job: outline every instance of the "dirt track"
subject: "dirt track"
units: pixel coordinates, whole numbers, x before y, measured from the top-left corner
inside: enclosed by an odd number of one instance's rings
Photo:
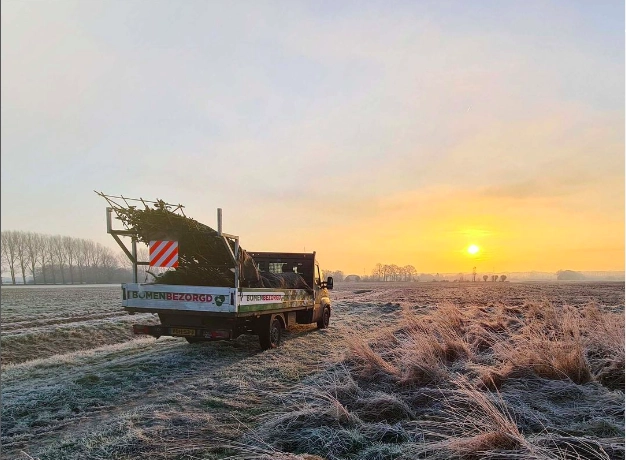
[[[624,283],[588,284],[482,284],[424,283],[420,285],[365,285],[360,283],[338,285],[332,294],[334,307],[329,330],[318,330],[313,326],[300,326],[286,333],[280,349],[261,352],[256,337],[241,337],[235,341],[189,345],[181,339],[150,339],[129,340],[120,334],[111,345],[90,340],[90,331],[99,328],[102,322],[123,329],[129,327],[128,316],[119,315],[119,287],[103,288],[71,295],[67,308],[41,305],[42,318],[20,310],[17,299],[6,324],[4,314],[5,302],[11,302],[3,288],[3,353],[7,340],[18,335],[34,335],[32,350],[58,327],[77,329],[75,337],[82,344],[78,352],[68,331],[69,350],[59,344],[55,354],[42,344],[44,358],[2,367],[2,448],[4,458],[93,458],[174,457],[202,452],[203,457],[224,457],[229,450],[223,447],[238,442],[242,434],[269,417],[282,404],[276,395],[284,394],[313,375],[342,360],[346,348],[345,340],[353,334],[368,336],[397,321],[402,307],[427,308],[444,301],[459,305],[500,303],[523,306],[528,301],[548,302],[578,306],[592,302],[624,310]],[[101,309],[90,296],[105,297]],[[90,305],[83,312],[76,302]],[[37,294],[19,292],[19,297]]]

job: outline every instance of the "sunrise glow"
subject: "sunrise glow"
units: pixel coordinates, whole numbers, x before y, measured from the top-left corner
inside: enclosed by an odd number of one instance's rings
[[[473,244],[467,248],[467,252],[472,255],[474,255],[478,253],[480,249],[477,245]]]

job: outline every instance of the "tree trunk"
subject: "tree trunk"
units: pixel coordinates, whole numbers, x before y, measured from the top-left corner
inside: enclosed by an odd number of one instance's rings
[[[21,260],[20,266],[23,280],[23,284],[26,285],[26,268],[23,262]]]
[[[33,284],[37,284],[36,281],[36,277],[35,273],[36,269],[36,265],[35,263],[31,261],[31,268],[30,266],[32,276],[33,278]]]

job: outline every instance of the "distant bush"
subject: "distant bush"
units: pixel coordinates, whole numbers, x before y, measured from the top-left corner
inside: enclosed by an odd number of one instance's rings
[[[585,280],[586,278],[582,273],[570,270],[561,270],[557,272],[557,280],[567,280],[574,281]]]

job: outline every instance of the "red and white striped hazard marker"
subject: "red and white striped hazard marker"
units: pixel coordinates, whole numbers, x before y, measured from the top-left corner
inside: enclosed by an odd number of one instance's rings
[[[149,248],[149,263],[151,267],[178,267],[178,241],[150,241]]]

